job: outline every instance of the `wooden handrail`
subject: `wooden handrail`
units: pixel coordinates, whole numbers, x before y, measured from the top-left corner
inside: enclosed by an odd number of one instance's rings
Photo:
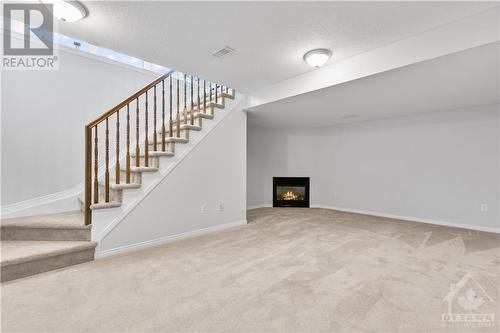
[[[176,71],[172,70],[167,73],[161,76],[150,83],[117,105],[96,119],[86,125],[86,127],[92,128],[111,116],[118,111],[137,98],[142,95],[147,91],[168,77]]]

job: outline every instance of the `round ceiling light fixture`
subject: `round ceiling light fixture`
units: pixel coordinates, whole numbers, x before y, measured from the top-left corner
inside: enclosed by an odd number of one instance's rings
[[[82,4],[75,0],[54,0],[50,1],[42,0],[42,2],[54,5],[52,9],[54,16],[65,22],[75,22],[80,20],[87,16],[87,11]]]
[[[332,53],[330,50],[326,49],[314,49],[304,54],[303,58],[310,66],[315,67],[320,67],[326,63],[330,57],[331,57]]]

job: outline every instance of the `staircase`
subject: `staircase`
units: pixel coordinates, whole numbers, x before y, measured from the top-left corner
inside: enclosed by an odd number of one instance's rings
[[[203,121],[208,121],[214,118],[216,109],[224,109],[227,101],[235,98],[235,91],[226,87],[172,71],[158,78],[95,120],[85,126],[85,184],[83,194],[78,197],[81,211],[8,219],[2,220],[0,224],[2,244],[1,249],[1,282],[8,281],[93,260],[97,243],[91,241],[91,226],[93,212],[118,208],[124,204],[124,197],[128,192],[140,190],[143,185],[144,174],[153,174],[159,172],[162,161],[170,159],[170,163],[179,163],[171,160],[176,155],[175,146],[189,143],[191,131],[203,132]]]

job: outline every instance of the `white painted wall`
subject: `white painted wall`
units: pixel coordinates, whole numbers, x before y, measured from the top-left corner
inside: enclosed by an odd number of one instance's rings
[[[248,154],[247,203],[249,207],[265,204],[272,205],[272,176],[310,177],[310,197],[312,202],[316,202],[321,197],[323,168],[326,167],[323,154],[326,134],[325,129],[297,128],[278,128],[250,126],[248,130],[248,140],[247,144]]]
[[[247,206],[272,205],[272,176],[311,176],[311,205],[333,207],[475,227],[487,230],[500,230],[499,204],[500,200],[500,168],[499,161],[500,139],[500,117],[499,104],[473,108],[341,125],[328,128],[314,129],[250,127],[248,131],[248,199]],[[488,212],[480,212],[481,203],[489,204]]]
[[[59,71],[2,71],[1,83],[2,89],[1,101],[2,175],[2,208],[38,198],[74,188],[83,180],[84,125],[91,120],[109,109],[159,75],[64,48],[60,52]]]
[[[156,188],[101,240],[98,251],[100,256],[115,253],[149,244],[153,244],[188,235],[192,235],[246,223],[246,113],[242,111],[242,103],[229,110],[222,110],[217,112],[229,112],[205,138],[194,148]],[[206,205],[206,214],[201,213],[201,205]],[[223,204],[223,211],[218,211],[219,202]]]

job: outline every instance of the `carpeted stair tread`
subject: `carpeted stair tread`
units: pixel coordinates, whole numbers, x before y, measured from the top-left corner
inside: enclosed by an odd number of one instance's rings
[[[98,243],[86,241],[2,241],[1,248],[1,267],[34,261],[45,258],[81,251],[94,249]]]
[[[23,217],[6,219],[1,219],[0,224],[1,228],[23,228],[66,229],[90,229],[90,226],[85,226],[83,218],[83,213],[80,211],[69,211],[71,212],[66,212],[54,214],[40,215]]]

